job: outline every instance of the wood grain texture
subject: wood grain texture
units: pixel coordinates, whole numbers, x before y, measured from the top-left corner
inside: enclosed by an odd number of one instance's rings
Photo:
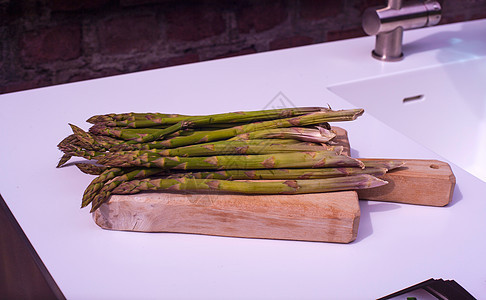
[[[393,202],[412,204],[435,206],[445,206],[451,202],[456,181],[450,165],[444,162],[436,160],[401,159],[397,159],[405,162],[405,166],[390,172],[386,174],[381,178],[389,182],[388,184],[380,187],[358,191],[359,199]],[[363,161],[372,159],[362,159]]]
[[[347,243],[356,239],[360,215],[357,193],[352,192],[323,193],[302,195],[261,195],[195,194],[145,193],[133,195],[114,195],[93,214],[95,222],[101,227],[105,229],[150,232],[176,232],[238,237],[279,239]]]

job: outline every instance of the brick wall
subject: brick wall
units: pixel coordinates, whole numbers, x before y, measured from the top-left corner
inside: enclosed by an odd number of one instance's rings
[[[236,1],[210,0],[9,0],[0,0],[0,93],[4,93],[57,84],[163,67],[279,49],[362,36],[361,15],[364,9],[370,6],[382,5],[387,1],[381,0],[243,0]],[[442,24],[486,17],[486,0],[442,0],[443,12]]]

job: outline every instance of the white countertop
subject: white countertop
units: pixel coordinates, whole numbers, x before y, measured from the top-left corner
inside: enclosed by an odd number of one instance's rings
[[[374,299],[430,278],[454,279],[477,298],[486,298],[486,217],[486,184],[453,164],[457,182],[452,204],[442,208],[367,201],[361,201],[361,219],[357,241],[350,244],[340,244],[233,238],[186,234],[117,232],[102,230],[93,221],[87,209],[79,209],[82,193],[93,177],[81,173],[76,167],[54,168],[62,154],[55,145],[70,133],[69,122],[88,129],[85,120],[92,115],[127,111],[202,114],[242,110],[254,110],[279,106],[328,106],[338,109],[351,108],[350,104],[328,91],[328,86],[435,64],[458,61],[466,55],[484,55],[486,51],[486,21],[474,21],[405,32],[405,61],[385,64],[370,57],[375,38],[368,37],[168,68],[0,95],[0,169],[2,173],[0,193],[63,293],[70,299]],[[362,157],[431,158],[443,159],[367,114],[356,121],[336,124],[348,130],[354,155]],[[471,45],[466,50],[452,40],[458,36]]]

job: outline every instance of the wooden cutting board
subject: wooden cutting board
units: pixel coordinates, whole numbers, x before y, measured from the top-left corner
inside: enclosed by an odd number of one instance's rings
[[[223,236],[316,241],[347,243],[353,241],[357,235],[360,213],[357,194],[352,191],[347,192],[324,193],[309,195],[248,195],[144,193],[136,195],[114,195],[94,213],[94,219],[99,226],[105,229],[151,232],[168,232],[191,233]]]
[[[357,192],[352,191],[295,195],[247,195],[199,193],[176,194],[172,193],[142,193],[134,195],[114,195],[92,214],[95,221],[103,229],[148,232],[171,232],[254,238],[282,239],[344,243],[349,243],[357,238],[360,214]],[[445,205],[451,201],[455,179],[449,166],[444,162],[421,160],[405,160],[407,167],[388,173],[384,178],[392,184],[365,192],[359,192],[360,198],[364,199],[439,206]],[[338,134],[337,140],[345,147],[345,153],[349,154],[349,144],[346,131],[340,128],[334,128]]]

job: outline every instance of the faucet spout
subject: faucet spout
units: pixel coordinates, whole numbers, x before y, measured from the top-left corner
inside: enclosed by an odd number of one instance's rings
[[[369,8],[364,12],[362,24],[365,32],[369,35],[376,35],[376,41],[374,50],[372,52],[372,56],[377,59],[385,61],[397,61],[403,59],[402,47],[403,31],[405,30],[431,26],[438,24],[441,18],[441,7],[439,3],[433,0],[415,1],[403,5],[402,0],[388,0],[388,7],[380,8]]]

